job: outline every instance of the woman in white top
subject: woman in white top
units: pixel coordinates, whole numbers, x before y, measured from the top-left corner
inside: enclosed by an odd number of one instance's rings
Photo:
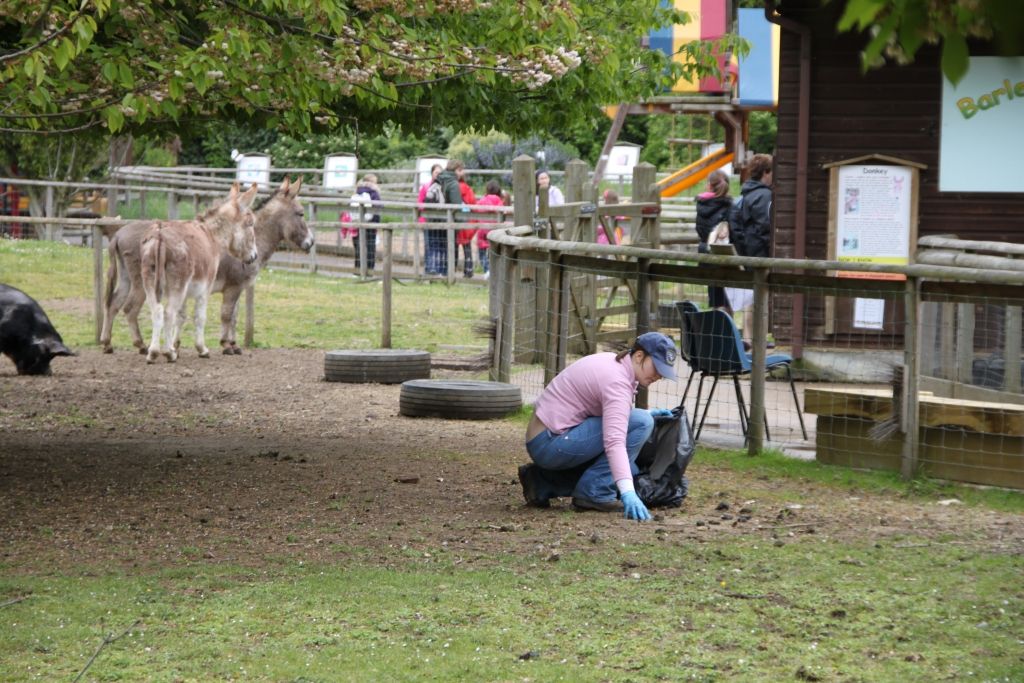
[[[563,194],[556,186],[552,185],[550,176],[547,171],[541,170],[536,173],[537,192],[538,198],[543,192],[547,192],[549,207],[563,205],[565,202]]]

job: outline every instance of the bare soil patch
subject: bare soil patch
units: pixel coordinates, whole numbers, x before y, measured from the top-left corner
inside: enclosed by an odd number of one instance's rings
[[[523,425],[511,420],[482,422],[408,418],[398,415],[399,386],[323,382],[323,351],[258,349],[241,356],[200,359],[187,348],[178,363],[146,366],[144,357],[125,350],[111,356],[87,349],[79,357],[56,359],[53,377],[17,377],[9,360],[0,360],[0,561],[15,572],[59,571],[82,565],[152,567],[198,560],[258,566],[285,558],[332,562],[358,557],[359,561],[389,563],[444,549],[460,563],[486,562],[502,553],[535,554],[539,560],[622,540],[700,543],[724,534],[750,534],[783,543],[808,533],[824,538],[956,543],[972,548],[1018,553],[1024,545],[1024,516],[884,495],[843,491],[809,482],[778,480],[738,473],[698,458],[690,468],[691,496],[680,509],[659,510],[654,522],[638,526],[611,514],[570,512],[567,500],[544,511],[524,507],[515,468],[527,460],[522,444]]]

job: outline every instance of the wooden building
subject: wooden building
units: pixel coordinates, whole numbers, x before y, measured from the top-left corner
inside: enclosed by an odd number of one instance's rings
[[[777,10],[772,19],[782,27],[779,79],[778,130],[774,179],[774,256],[789,258],[827,259],[829,204],[829,174],[826,164],[871,154],[895,157],[926,166],[920,177],[918,237],[943,234],[973,240],[994,240],[1024,243],[1024,193],[939,192],[942,79],[938,47],[923,46],[911,65],[890,65],[863,73],[859,55],[869,39],[863,34],[838,32],[835,25],[845,3],[814,0],[765,0]],[[772,326],[778,338],[811,344],[827,343],[822,302],[814,298],[779,296],[773,303]],[[985,55],[985,46],[971,45],[971,55]],[[870,338],[860,340],[870,347]]]

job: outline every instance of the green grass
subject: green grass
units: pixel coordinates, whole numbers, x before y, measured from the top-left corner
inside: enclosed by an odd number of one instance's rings
[[[688,546],[667,540],[605,546],[585,541],[562,549],[558,562],[544,561],[550,550],[503,555],[477,569],[455,563],[457,551],[440,548],[398,550],[381,559],[389,568],[363,565],[360,549],[339,549],[338,562],[319,567],[290,562],[262,570],[195,563],[145,574],[104,573],[63,576],[51,574],[0,578],[0,597],[30,596],[0,612],[0,666],[7,680],[70,680],[82,669],[107,634],[118,634],[137,622],[128,635],[106,646],[89,670],[86,680],[421,681],[542,681],[1019,680],[1024,673],[1019,637],[1024,630],[1021,557],[982,555],[943,545],[903,548],[891,540],[863,547],[807,539],[777,545],[744,537]]]
[[[138,192],[132,192],[132,201],[120,204],[118,208],[118,215],[127,220],[133,220],[143,218],[167,218],[168,199],[166,193],[148,192],[146,197],[145,212],[143,209]],[[194,217],[195,213],[191,197],[178,200],[178,219],[188,219]],[[208,199],[201,208],[201,209],[208,203]]]
[[[710,462],[725,466],[735,471],[747,472],[756,476],[826,484],[850,493],[867,492],[932,502],[936,500],[955,498],[968,505],[982,506],[1007,512],[1024,513],[1024,496],[1018,490],[978,487],[936,480],[921,476],[909,481],[905,480],[896,472],[873,470],[859,470],[793,458],[776,451],[765,451],[751,458],[745,451],[724,451],[700,449],[698,456],[703,462]]]
[[[256,285],[254,341],[257,347],[330,349],[379,347],[381,342],[382,283],[287,272],[270,268],[262,272]],[[93,317],[93,251],[58,243],[29,240],[0,240],[0,281],[22,289],[40,302],[67,344],[74,348],[95,347],[95,325]],[[421,348],[432,352],[447,346],[486,348],[487,340],[474,336],[472,325],[488,317],[487,289],[424,282],[393,284],[392,341],[393,348]],[[219,335],[220,295],[213,296],[207,314],[207,344],[214,342]],[[113,343],[118,348],[130,347],[130,338],[122,315],[115,321]],[[150,326],[148,308],[144,306],[140,319],[144,338],[148,340]],[[244,306],[239,315],[239,338],[244,332]],[[188,323],[182,337],[188,342],[192,325]]]

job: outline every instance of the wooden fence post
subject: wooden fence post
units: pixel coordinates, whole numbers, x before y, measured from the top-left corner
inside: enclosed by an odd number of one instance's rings
[[[56,212],[53,186],[47,185],[45,191],[45,196],[44,215],[49,218],[53,218]],[[43,228],[43,239],[49,241],[56,239],[55,233],[57,228],[55,224],[51,223],[46,223]]]
[[[527,363],[534,363],[543,346],[536,345],[536,321],[532,319],[537,310],[536,302],[537,296],[535,281],[537,267],[530,265],[524,266],[501,272],[511,272],[516,277],[515,281],[502,282],[502,286],[517,289],[511,300],[519,304],[512,310],[523,314],[510,316],[515,324],[514,344],[516,360]],[[522,155],[513,160],[513,222],[515,226],[534,226],[536,197],[535,164],[533,157]],[[502,251],[502,258],[512,260],[514,252],[510,249]]]
[[[490,262],[490,276],[488,280],[488,313],[489,317],[488,336],[488,350],[490,359],[489,376],[489,381],[498,381],[499,356],[498,351],[499,326],[503,312],[503,307],[502,293],[506,285],[501,278],[504,273],[503,262],[503,248],[496,243],[491,245],[489,254]]]
[[[514,347],[514,335],[517,322],[514,318],[516,307],[516,295],[518,275],[514,250],[510,247],[503,247],[502,252],[501,299],[501,313],[499,320],[498,336],[496,345],[498,356],[498,363],[497,382],[510,382]]]
[[[975,323],[975,303],[961,303],[956,305],[957,311],[956,340],[956,360],[955,365],[956,371],[954,381],[971,385],[973,378],[974,345]]]
[[[167,193],[167,203],[166,212],[168,220],[178,220],[178,195],[173,189],[169,189]]]
[[[366,206],[360,202],[358,209],[358,222],[361,226],[358,228],[359,246],[356,256],[359,260],[359,265],[358,274],[361,280],[367,277],[367,251],[366,228],[362,226],[366,220]]]
[[[660,193],[656,186],[656,169],[651,163],[643,162],[634,167],[633,171],[632,202],[649,202],[660,203]],[[631,219],[631,244],[638,246],[644,246],[656,249],[660,248],[660,219],[659,214],[647,217],[635,218]],[[652,283],[650,287],[652,291],[648,293],[652,307],[656,310],[660,300],[657,283]]]
[[[919,330],[920,280],[913,276],[908,276],[906,281],[905,298],[905,309],[906,321],[904,335],[904,358],[902,412],[900,423],[904,429],[902,450],[901,475],[904,479],[910,479],[916,474],[918,464],[919,430],[918,408],[920,360],[919,347]],[[971,320],[971,330],[973,334],[973,314]],[[973,354],[973,342],[971,348]]]
[[[1006,306],[1005,318],[1004,353],[1004,366],[1003,391],[1021,393],[1021,359],[1022,337],[1022,310],[1020,306]]]
[[[571,297],[576,307],[583,315],[572,316],[569,322],[569,336],[576,340],[568,350],[574,353],[585,354],[597,352],[594,334],[597,328],[594,316],[597,309],[597,275],[577,272],[568,276]],[[566,164],[565,183],[565,196],[567,203],[589,201],[594,198],[589,196],[589,167],[586,162],[576,159]],[[597,239],[594,224],[596,213],[576,211],[571,218],[566,216],[562,225],[561,234],[556,239],[588,243],[592,243]],[[583,329],[589,324],[589,329]]]
[[[392,345],[392,273],[393,251],[393,231],[389,229],[383,229],[384,239],[383,285],[382,300],[382,336],[381,347],[389,350]]]
[[[545,352],[543,360],[544,370],[544,384],[546,385],[553,379],[560,369],[558,365],[559,357],[561,323],[560,320],[563,271],[560,265],[559,253],[555,250],[548,253],[547,281],[548,285],[548,291],[547,314],[545,322],[545,328],[547,337]]]
[[[650,259],[646,258],[637,258],[637,265],[636,332],[637,336],[650,330],[650,322],[651,302],[650,297],[651,283],[649,275]],[[636,394],[636,408],[648,409],[648,389],[644,387],[639,387]]]
[[[455,281],[455,271],[457,254],[456,235],[456,231],[450,227],[445,228],[446,240],[446,249],[447,271],[446,280],[448,285],[454,285]],[[446,209],[446,220],[449,224],[454,222],[454,210]]]
[[[764,449],[765,394],[766,384],[766,344],[768,324],[768,313],[769,291],[767,283],[767,268],[756,268],[754,272],[753,305],[751,313],[752,318],[752,351],[750,383],[750,397],[747,424],[747,449],[749,455],[756,455]]]

